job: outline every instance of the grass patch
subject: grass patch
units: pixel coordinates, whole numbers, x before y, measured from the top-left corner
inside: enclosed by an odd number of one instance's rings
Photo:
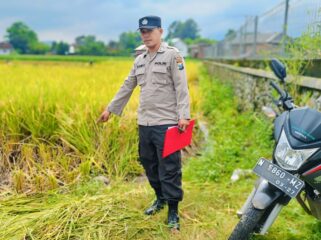
[[[205,150],[202,156],[196,159],[192,159],[186,169],[186,174],[189,179],[200,181],[226,181],[235,168],[252,168],[259,157],[263,157],[270,158],[273,144],[272,139],[272,126],[271,122],[264,118],[261,114],[252,112],[239,112],[237,109],[237,99],[235,99],[231,86],[225,85],[203,73],[200,79],[200,89],[203,97],[202,107],[203,113],[207,120],[210,130],[210,137]]]

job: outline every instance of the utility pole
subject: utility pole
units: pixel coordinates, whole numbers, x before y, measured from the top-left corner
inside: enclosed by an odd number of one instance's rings
[[[282,43],[282,54],[284,57],[285,53],[286,43],[287,42],[286,40],[287,36],[288,20],[289,3],[289,0],[285,0],[285,7],[284,22],[283,26]]]

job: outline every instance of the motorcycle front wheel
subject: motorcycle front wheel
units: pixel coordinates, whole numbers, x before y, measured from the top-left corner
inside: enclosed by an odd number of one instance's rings
[[[254,208],[253,204],[251,203],[250,205],[242,216],[240,220],[234,229],[229,238],[229,240],[244,240],[249,239],[259,226],[259,223],[264,214],[265,210],[261,210]]]

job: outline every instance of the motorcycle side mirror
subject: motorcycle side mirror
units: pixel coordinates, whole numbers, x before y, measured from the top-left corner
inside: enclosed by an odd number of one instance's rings
[[[270,63],[270,66],[275,75],[283,82],[281,83],[285,83],[285,79],[287,74],[286,73],[286,68],[282,62],[277,59],[272,59]]]

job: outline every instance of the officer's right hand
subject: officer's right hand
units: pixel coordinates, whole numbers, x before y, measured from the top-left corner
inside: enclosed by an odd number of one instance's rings
[[[98,119],[97,118],[97,123],[103,122],[107,122],[111,114],[112,113],[106,110],[105,111],[104,110]]]

